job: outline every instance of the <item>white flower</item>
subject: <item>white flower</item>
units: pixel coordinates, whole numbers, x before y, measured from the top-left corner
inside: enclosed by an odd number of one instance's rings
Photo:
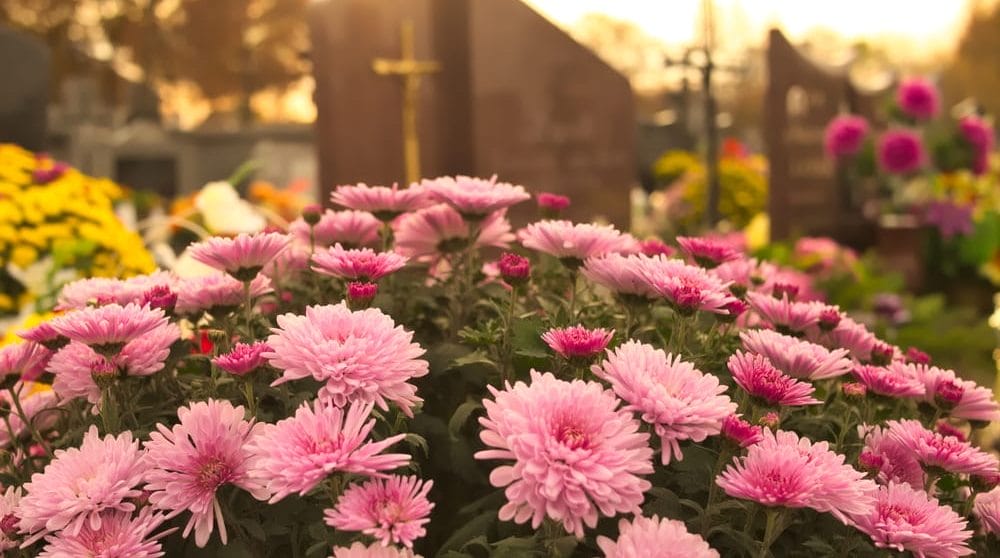
[[[230,183],[223,181],[207,183],[194,198],[194,206],[201,214],[207,229],[216,234],[234,234],[259,232],[265,228],[268,222],[255,210],[253,205],[241,198],[236,190]]]

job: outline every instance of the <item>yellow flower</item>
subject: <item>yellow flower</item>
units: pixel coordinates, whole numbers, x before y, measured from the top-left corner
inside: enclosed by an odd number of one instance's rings
[[[44,313],[33,313],[28,315],[19,323],[15,326],[8,329],[0,340],[0,346],[21,342],[24,340],[16,334],[17,332],[32,328],[53,319],[57,314],[49,311]]]
[[[762,212],[752,218],[750,222],[744,230],[747,244],[747,248],[751,251],[756,250],[765,246],[769,243],[770,222],[768,213]]]
[[[38,252],[30,246],[26,245],[18,245],[13,248],[10,258],[11,262],[16,266],[23,269],[35,262],[38,258]]]

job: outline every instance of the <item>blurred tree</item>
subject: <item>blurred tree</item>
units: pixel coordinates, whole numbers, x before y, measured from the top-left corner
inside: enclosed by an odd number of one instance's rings
[[[942,87],[947,98],[954,103],[972,96],[987,113],[1000,115],[1000,58],[996,57],[1000,50],[1000,4],[992,2],[980,2],[972,12],[966,27],[950,62],[946,65],[941,77]]]
[[[676,83],[676,77],[670,82],[664,70],[666,47],[661,41],[647,34],[638,25],[602,14],[593,13],[583,16],[570,30],[574,39],[592,50],[607,63],[629,79],[638,94],[660,93]]]

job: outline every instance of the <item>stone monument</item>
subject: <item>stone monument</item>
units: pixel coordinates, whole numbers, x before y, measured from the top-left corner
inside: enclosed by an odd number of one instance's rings
[[[50,78],[49,73],[50,59],[47,47],[40,41],[0,24],[0,68],[4,75],[0,87],[0,143],[7,142],[14,143],[30,150],[41,151],[46,148],[47,111]]]

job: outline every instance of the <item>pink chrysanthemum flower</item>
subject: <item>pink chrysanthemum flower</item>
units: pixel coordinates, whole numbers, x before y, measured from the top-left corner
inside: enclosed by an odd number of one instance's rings
[[[584,525],[595,528],[599,515],[613,516],[619,513],[638,513],[644,492],[652,485],[638,475],[653,473],[652,450],[648,444],[648,435],[639,431],[639,423],[628,410],[618,409],[619,401],[613,392],[594,382],[557,380],[551,373],[540,374],[532,369],[530,385],[518,382],[502,391],[488,386],[494,400],[484,399],[486,416],[481,418],[481,441],[490,448],[476,453],[476,459],[514,460],[512,464],[499,465],[490,474],[492,486],[503,487],[508,501],[499,511],[500,520],[524,523],[531,519],[532,528],[537,529],[546,517],[562,523],[567,532],[583,537]]]
[[[467,248],[470,241],[470,236],[474,231],[477,237],[473,240],[475,248],[488,247],[508,248],[514,239],[510,224],[506,217],[506,211],[502,210],[489,215],[472,230],[468,222],[457,211],[447,204],[438,204],[433,206],[403,215],[393,225],[395,233],[395,248],[398,253],[425,262],[435,262],[443,256],[461,251]]]
[[[16,343],[0,347],[0,381],[15,381],[21,378],[27,381],[35,381],[43,371],[51,356],[50,351],[38,343],[28,342]]]
[[[531,262],[526,258],[517,254],[509,252],[504,252],[496,263],[497,271],[502,279],[510,285],[520,285],[525,283],[529,280],[531,272]]]
[[[242,233],[233,238],[213,237],[190,246],[188,250],[192,258],[211,267],[229,274],[241,281],[251,281],[267,265],[289,246],[291,239],[287,234],[268,232],[252,234]]]
[[[29,482],[23,486],[25,494],[20,503],[18,512],[20,531],[31,536],[26,544],[37,540],[47,533],[62,531],[68,535],[78,535],[86,525],[93,529],[100,529],[108,512],[118,511],[130,513],[136,508],[130,500],[142,495],[137,488],[144,480],[149,469],[138,443],[129,431],[116,436],[99,437],[96,427],[92,427],[84,436],[80,447],[56,451],[53,459],[41,473],[35,473]]]
[[[360,542],[356,542],[349,547],[336,547],[333,549],[334,553],[330,558],[422,558],[418,555],[414,555],[412,551],[408,549],[401,549],[394,547],[389,547],[383,546],[377,543],[367,546]]]
[[[18,527],[19,520],[17,516],[18,508],[22,495],[22,488],[10,486],[0,495],[0,553],[15,548],[19,545],[19,540],[15,539]]]
[[[369,476],[378,475],[406,465],[411,460],[408,454],[382,453],[405,436],[400,434],[378,441],[368,440],[376,421],[370,415],[374,404],[355,402],[344,410],[317,399],[312,406],[303,402],[294,415],[273,425],[266,425],[248,446],[253,457],[250,464],[251,475],[266,487],[266,497],[273,504],[293,493],[304,495],[333,473],[338,472]]]
[[[637,517],[631,521],[622,518],[619,523],[619,533],[617,541],[603,536],[598,537],[596,543],[606,558],[645,558],[654,554],[658,558],[719,558],[719,553],[710,547],[706,541],[697,535],[689,533],[683,522],[666,518],[662,519],[655,515],[651,518]]]
[[[647,256],[657,256],[661,255],[669,257],[675,255],[677,250],[656,238],[649,238],[639,242],[640,253]]]
[[[619,295],[632,295],[643,298],[653,296],[653,290],[643,274],[644,263],[648,256],[638,255],[624,255],[616,253],[612,253],[587,259],[581,271],[584,277],[602,286]]]
[[[905,397],[910,398],[923,396],[925,389],[922,383],[911,373],[903,367],[897,366],[886,367],[867,365],[858,365],[853,368],[854,376],[871,391],[877,394],[892,397]]]
[[[683,315],[691,315],[700,310],[720,314],[728,314],[727,305],[736,299],[730,294],[729,285],[703,268],[687,264],[680,260],[663,256],[642,258],[641,271],[653,294],[667,300],[674,309]]]
[[[830,450],[827,442],[812,443],[792,432],[784,431],[773,432],[765,428],[762,441],[749,447],[747,456],[735,460],[715,481],[731,497],[755,501],[766,506],[781,506],[791,508],[807,507],[822,512],[830,513],[845,524],[849,522],[848,516],[867,512],[872,504],[871,492],[876,488],[874,482],[863,478],[864,474],[844,463],[844,456]]]
[[[738,415],[731,415],[722,420],[721,434],[741,447],[745,448],[760,442],[763,438],[763,430],[761,426],[752,424],[744,420]]]
[[[826,152],[831,159],[838,159],[855,155],[860,151],[869,130],[868,122],[865,118],[855,115],[846,114],[838,116],[831,120],[825,131],[824,144]]]
[[[374,401],[382,410],[388,410],[388,400],[396,403],[404,413],[412,417],[412,407],[423,400],[416,396],[416,387],[408,381],[428,374],[428,362],[418,358],[426,352],[417,344],[412,342],[413,334],[396,325],[392,318],[375,308],[352,312],[344,302],[337,305],[307,307],[305,316],[287,314],[277,317],[277,327],[267,341],[273,350],[264,354],[272,366],[283,370],[283,375],[271,385],[310,377],[323,384],[318,394],[320,398],[331,400],[338,408],[354,401]]]
[[[250,344],[244,343],[236,343],[229,352],[212,359],[213,364],[225,371],[236,376],[243,376],[265,365],[267,361],[263,354],[273,350],[266,342],[258,341]]]
[[[995,139],[994,131],[991,125],[983,119],[975,115],[966,115],[960,119],[958,128],[961,135],[971,147],[973,158],[970,170],[977,175],[982,175],[989,169],[989,155],[993,150]]]
[[[339,243],[330,248],[318,251],[312,256],[313,270],[322,274],[353,281],[373,282],[404,267],[408,258],[392,251],[382,252],[376,252],[368,248],[360,249],[344,249]]]
[[[24,414],[28,419],[36,431],[44,432],[56,426],[61,414],[55,410],[60,406],[59,396],[46,384],[22,381],[14,384],[12,389],[17,393]],[[5,422],[0,430],[0,448],[7,448],[11,442],[11,433],[17,439],[28,437],[30,433],[19,413],[15,409],[12,396],[9,391],[4,390],[0,392],[0,407],[10,410]]]
[[[995,535],[1000,535],[1000,487],[996,487],[990,491],[976,495],[974,505],[974,512],[985,529]]]
[[[818,324],[820,314],[827,306],[817,302],[797,302],[790,300],[786,295],[779,299],[767,294],[756,292],[747,292],[747,301],[755,312],[772,328],[787,334],[801,334],[810,328]]]
[[[163,533],[153,536],[152,532],[164,522],[164,516],[146,507],[134,518],[132,513],[112,512],[104,515],[100,527],[94,529],[87,523],[77,534],[60,533],[46,537],[47,545],[37,558],[79,558],[83,557],[106,558],[159,558],[165,555],[158,539],[168,533]]]
[[[724,419],[736,411],[737,405],[723,394],[727,389],[715,376],[702,373],[691,364],[651,346],[630,340],[609,353],[602,363],[591,368],[595,376],[610,382],[616,394],[629,404],[626,409],[637,413],[645,423],[651,424],[661,440],[661,461],[666,466],[673,458],[684,459],[678,442],[685,440],[702,442],[706,437],[720,433]]]
[[[541,335],[542,340],[554,351],[566,359],[591,359],[604,351],[614,335],[614,330],[608,330],[601,328],[591,330],[580,325],[570,327],[550,329]]]
[[[1000,466],[996,457],[973,446],[969,443],[952,436],[945,436],[926,429],[916,420],[888,421],[886,435],[911,452],[925,468],[932,467],[956,474],[987,475],[997,473]]]
[[[953,371],[923,364],[894,364],[890,366],[908,369],[925,387],[924,400],[931,403],[937,403],[946,407],[949,417],[985,422],[1000,421],[1000,406],[994,397],[992,390],[981,386],[972,381],[960,379]]]
[[[899,107],[905,114],[917,120],[930,120],[938,114],[940,104],[938,91],[934,85],[926,79],[921,77],[911,77],[903,80],[899,85],[896,94],[896,100]]]
[[[17,335],[23,339],[43,346],[54,352],[70,341],[53,328],[49,320],[26,330],[19,331]]]
[[[228,275],[220,273],[182,279],[178,286],[178,300],[174,310],[179,314],[190,315],[205,311],[229,311],[246,302],[243,283]],[[263,275],[258,275],[250,282],[250,295],[255,298],[273,292],[271,280]]]
[[[464,176],[452,177],[448,176],[423,180],[421,184],[432,199],[442,203],[446,203],[467,218],[479,218],[530,199],[530,196],[523,187],[497,181],[497,176],[493,175],[489,180]]]
[[[537,205],[544,217],[549,218],[556,218],[560,213],[571,205],[571,201],[569,197],[561,195],[545,192],[541,192],[536,195]]]
[[[335,211],[328,209],[321,216],[319,220],[312,228],[301,218],[294,221],[289,225],[289,233],[294,240],[294,245],[308,254],[310,246],[310,233],[315,247],[327,247],[339,243],[348,248],[373,247],[379,243],[379,230],[382,223],[370,212],[353,210]]]
[[[72,310],[85,308],[92,305],[98,305],[113,302],[121,302],[120,297],[125,289],[125,285],[122,280],[111,278],[97,277],[80,279],[69,283],[63,286],[59,294],[56,306],[57,310]]]
[[[890,483],[874,492],[875,504],[865,511],[852,516],[855,527],[870,536],[877,547],[912,552],[917,558],[953,558],[973,554],[972,550],[966,546],[973,533],[966,529],[967,521],[959,516],[951,507],[941,504],[922,490],[913,488],[906,484]]]
[[[816,324],[820,327],[810,328],[806,336],[812,341],[823,345],[830,349],[844,348],[850,351],[852,357],[863,362],[870,360],[872,349],[880,340],[862,324],[841,313],[837,312],[826,317],[827,323],[832,324],[832,328],[824,326],[823,313],[820,314],[820,321]]]
[[[752,396],[762,400],[770,405],[792,406],[818,404],[822,403],[811,396],[815,389],[811,384],[799,381],[783,373],[773,366],[767,358],[761,355],[738,351],[728,359],[727,365],[736,383]]]
[[[248,441],[261,426],[245,419],[243,406],[234,407],[230,402],[209,399],[178,409],[179,424],[169,428],[160,423],[144,445],[147,452],[147,461],[151,469],[148,474],[146,490],[151,492],[148,500],[157,509],[168,510],[174,514],[189,510],[191,516],[182,534],[185,538],[194,530],[196,546],[204,548],[218,521],[219,536],[224,545],[227,541],[227,533],[217,493],[221,486],[231,484],[249,492],[259,500],[267,497],[262,485],[248,475],[247,464],[250,454],[247,448]]]
[[[391,476],[386,479],[371,479],[362,484],[354,484],[340,497],[334,509],[325,510],[325,524],[340,530],[361,532],[379,540],[383,546],[399,543],[411,549],[414,541],[427,533],[424,525],[430,521],[430,513],[435,505],[428,500],[427,495],[433,485],[433,481],[422,482],[417,476]]]
[[[575,224],[565,220],[543,220],[529,225],[516,233],[524,247],[548,254],[560,259],[565,264],[574,269],[578,267],[588,258],[614,253],[636,253],[639,248],[638,241],[629,234],[620,232],[611,225],[598,225],[590,223]]]
[[[394,184],[390,187],[382,186],[369,186],[363,182],[358,184],[338,186],[331,195],[331,201],[346,208],[371,213],[383,221],[390,221],[401,214],[426,207],[429,203],[427,193],[423,187],[418,184],[414,184],[407,188],[399,188],[398,184]]]
[[[924,472],[919,462],[909,449],[901,445],[895,437],[888,436],[888,429],[877,426],[859,425],[858,430],[859,436],[865,441],[858,461],[866,469],[874,473],[875,479],[881,484],[886,484],[890,482],[902,482],[910,484],[915,488],[922,489],[925,481]]]
[[[758,260],[751,258],[741,257],[734,259],[728,260],[711,269],[710,273],[729,285],[731,289],[742,294],[749,290],[758,288],[766,283],[761,269],[765,271],[769,268],[763,268]]]
[[[847,357],[850,353],[845,349],[829,350],[819,345],[781,334],[772,330],[749,330],[740,334],[743,346],[747,350],[767,357],[774,366],[789,376],[802,379],[819,380],[840,376],[850,372],[854,365]]]
[[[906,129],[890,129],[879,137],[877,145],[877,156],[880,167],[887,173],[904,175],[914,173],[922,168],[926,160],[926,155],[922,139],[918,132]]]
[[[704,237],[677,237],[677,242],[686,255],[698,265],[709,268],[714,267],[724,262],[740,258],[743,254],[733,245],[718,238]]]
[[[121,347],[135,339],[147,334],[168,322],[162,310],[130,304],[121,306],[115,303],[96,308],[86,308],[52,319],[52,327],[61,334],[73,341],[79,342],[89,346],[100,353],[111,354],[118,352]]]

